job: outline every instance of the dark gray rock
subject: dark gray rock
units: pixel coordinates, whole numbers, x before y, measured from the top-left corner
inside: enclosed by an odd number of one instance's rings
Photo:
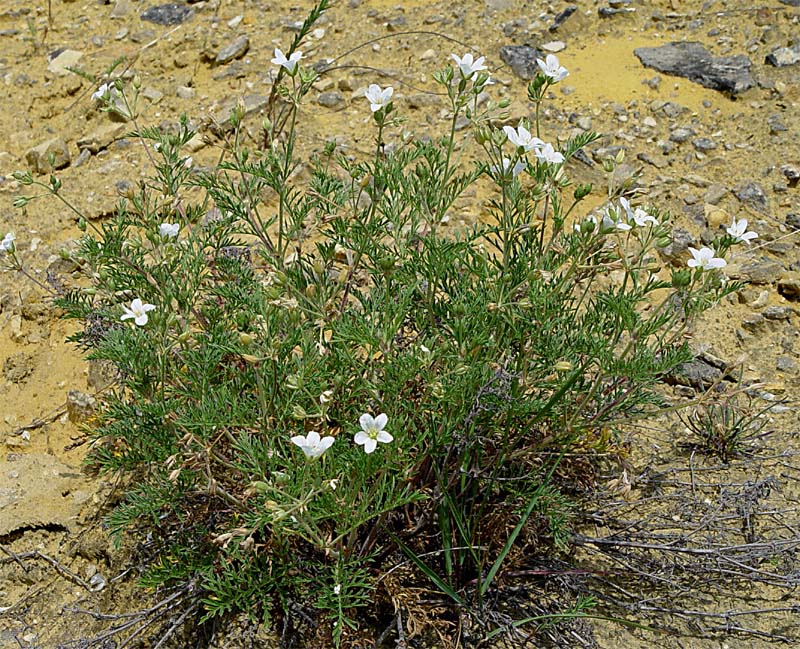
[[[669,139],[674,142],[678,143],[682,143],[690,139],[695,133],[693,129],[686,127],[677,127],[671,131]]]
[[[499,53],[503,62],[510,66],[516,75],[525,80],[530,80],[534,78],[539,70],[538,66],[536,62],[537,58],[542,58],[542,53],[532,47],[524,45],[520,46],[512,45],[501,47]]]
[[[796,276],[785,278],[779,281],[777,286],[779,294],[788,300],[794,302],[800,301],[800,277]]]
[[[215,63],[219,65],[225,64],[235,59],[240,58],[245,55],[249,48],[249,39],[246,35],[242,35],[232,41],[217,52]]]
[[[793,65],[800,63],[800,44],[797,44],[792,47],[784,47],[773,50],[765,59],[766,63],[776,67],[783,67]]]
[[[151,7],[142,12],[140,16],[142,20],[152,22],[164,26],[178,25],[188,20],[194,16],[194,11],[187,6],[176,3],[168,3]]]
[[[744,55],[725,57],[714,57],[698,42],[674,42],[663,46],[637,48],[633,52],[645,66],[666,74],[683,77],[709,88],[734,94],[741,93],[757,84],[751,73],[752,62]]]
[[[800,0],[780,0],[778,1],[786,5],[796,7],[800,7]]]
[[[744,265],[741,269],[741,278],[748,281],[752,284],[761,285],[767,285],[777,282],[785,272],[782,264],[774,261],[757,261]]]
[[[788,213],[785,220],[787,226],[793,230],[800,230],[800,214],[796,213]]]
[[[723,379],[724,375],[720,369],[699,358],[679,366],[674,373],[667,378],[667,382],[675,384],[693,387],[697,389],[703,389],[711,386]]]
[[[320,94],[317,100],[320,105],[330,108],[334,108],[342,104],[344,99],[341,93],[337,91],[328,91]]]
[[[768,116],[767,121],[770,133],[774,135],[779,133],[788,131],[788,127],[786,125],[783,121],[782,115],[778,113],[774,113]]]
[[[769,204],[767,196],[762,186],[756,182],[750,182],[738,186],[734,191],[737,198],[743,203],[759,211],[766,213],[769,209]]]
[[[793,308],[786,306],[770,306],[763,310],[763,315],[766,319],[776,321],[790,320],[793,313]]]
[[[695,149],[699,151],[704,152],[713,150],[717,148],[717,143],[712,140],[708,138],[700,137],[702,138],[697,138],[692,141],[692,144]]]
[[[577,9],[577,5],[568,5],[565,9],[555,16],[554,20],[552,24],[549,28],[550,33],[555,32],[566,22],[566,20],[574,14]]]
[[[787,179],[789,186],[793,188],[797,186],[800,179],[800,167],[788,164],[780,166],[780,170],[783,176]]]

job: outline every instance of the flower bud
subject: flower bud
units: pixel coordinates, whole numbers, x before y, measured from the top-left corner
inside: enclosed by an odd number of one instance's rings
[[[671,283],[674,288],[680,288],[688,286],[691,282],[691,271],[687,269],[683,269],[679,270],[672,271]]]
[[[251,345],[253,343],[254,339],[252,335],[248,333],[244,332],[240,332],[238,338],[240,344],[246,347]]]
[[[306,286],[306,287],[304,292],[307,298],[312,299],[316,297],[318,293],[317,286],[314,284],[310,284]]]
[[[656,247],[659,248],[664,248],[668,247],[671,243],[671,239],[667,236],[665,236],[657,239],[656,243]]]
[[[574,366],[571,362],[567,361],[560,361],[555,364],[554,369],[558,372],[568,372],[572,370]]]
[[[591,183],[588,184],[578,185],[573,193],[574,198],[576,201],[580,201],[591,193],[593,187]]]
[[[87,228],[87,223],[85,219],[86,218],[80,217],[77,223],[77,226],[80,231],[85,232]]]

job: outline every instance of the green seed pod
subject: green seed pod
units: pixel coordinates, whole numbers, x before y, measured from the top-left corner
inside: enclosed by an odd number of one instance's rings
[[[253,343],[254,339],[252,335],[248,333],[244,332],[240,332],[238,337],[240,344],[246,347],[250,346]]]

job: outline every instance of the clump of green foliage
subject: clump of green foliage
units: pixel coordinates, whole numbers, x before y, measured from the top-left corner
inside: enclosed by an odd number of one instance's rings
[[[184,117],[177,132],[135,127],[155,162],[154,175],[120,202],[113,217],[89,226],[75,256],[90,272],[91,286],[58,297],[67,316],[85,323],[74,339],[93,358],[113,364],[119,379],[105,395],[90,460],[104,471],[124,473],[127,495],[107,519],[112,534],[145,528],[162,547],[141,581],[150,587],[194,581],[208,619],[241,610],[277,627],[295,624],[318,646],[349,646],[386,625],[396,607],[422,606],[398,596],[405,587],[440,590],[439,620],[474,615],[487,638],[506,628],[485,615],[506,573],[523,569],[531,557],[563,548],[569,535],[569,454],[608,451],[625,420],[660,408],[654,384],[690,357],[682,335],[688,320],[736,288],[713,266],[663,270],[654,251],[671,240],[666,214],[618,202],[612,185],[605,212],[575,217],[592,188],[569,180],[570,160],[597,137],[592,132],[553,146],[540,140],[539,108],[561,73],[556,68],[537,76],[527,89],[537,117],[534,125],[499,128],[506,104],[482,103],[490,75],[470,55],[443,68],[435,78],[450,100],[450,132],[434,142],[401,137],[399,113],[390,90],[372,86],[367,95],[376,134],[372,157],[345,156],[331,143],[305,161],[311,176],[296,173],[303,136],[297,110],[317,75],[291,56],[326,5],[322,1],[281,60],[259,149],[240,144],[242,111],[233,114],[226,155],[213,169],[195,170],[183,149],[194,134]],[[477,183],[491,188],[489,223],[456,231],[441,224],[465,189]],[[467,168],[456,162],[456,123],[467,116],[483,157]],[[110,111],[123,104],[136,122],[122,82],[111,82],[95,98]],[[64,199],[55,176],[47,184],[21,173],[18,178]],[[721,256],[733,241],[725,239],[712,252]]]

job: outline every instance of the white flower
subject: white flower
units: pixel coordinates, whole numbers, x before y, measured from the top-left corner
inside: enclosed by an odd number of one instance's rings
[[[641,208],[637,207],[634,211],[632,217],[636,225],[640,227],[644,227],[649,224],[654,225],[658,225],[658,220],[654,217]]]
[[[178,223],[171,224],[166,222],[159,225],[159,233],[161,237],[166,238],[173,238],[177,237],[180,229],[180,224]]]
[[[354,439],[355,443],[359,445],[363,445],[365,453],[370,454],[376,450],[378,442],[389,443],[393,441],[393,436],[384,430],[388,420],[387,414],[382,413],[374,418],[369,413],[363,413],[359,419],[362,430],[356,433]]]
[[[8,232],[5,236],[0,243],[0,252],[6,253],[12,251],[16,237],[13,232]]]
[[[522,158],[518,158],[512,168],[510,159],[503,157],[502,160],[502,175],[506,176],[510,173],[512,177],[516,177],[521,172],[526,169],[527,165],[526,161]],[[500,169],[498,165],[494,165],[490,168],[494,173],[498,173]]]
[[[629,224],[632,220],[638,227],[645,227],[648,223],[654,225],[658,225],[657,219],[649,214],[641,208],[632,209],[628,200],[624,197],[620,197],[620,204],[625,211]]]
[[[324,390],[319,396],[319,400],[320,404],[324,405],[328,403],[332,400],[333,394],[333,390]]]
[[[455,61],[460,70],[461,74],[464,79],[469,79],[477,72],[482,71],[487,69],[484,64],[485,57],[481,57],[473,61],[473,55],[470,53],[466,53],[463,57],[459,57],[455,54],[451,54],[451,58]]]
[[[336,584],[333,589],[333,594],[337,596],[341,593],[341,586],[340,584]]]
[[[624,221],[621,215],[617,216],[616,213],[609,209],[605,210],[602,223],[604,229],[609,230],[631,231],[632,226]]]
[[[533,151],[539,161],[554,164],[558,164],[563,163],[565,159],[562,153],[555,150],[552,144],[548,143],[543,143],[541,147],[538,147]]]
[[[96,102],[102,102],[107,100],[111,98],[112,93],[115,89],[113,85],[108,83],[104,83],[91,95],[91,99]]]
[[[311,458],[317,458],[326,452],[335,441],[335,437],[327,436],[322,439],[317,431],[311,431],[305,436],[299,435],[291,437],[291,442],[300,448],[306,457]]]
[[[537,58],[537,63],[542,73],[550,79],[551,83],[556,83],[567,77],[569,73],[566,68],[560,66],[558,58],[553,54],[548,54],[545,61]]]
[[[148,321],[148,317],[147,313],[155,309],[155,305],[143,303],[141,299],[137,298],[131,302],[130,307],[123,306],[125,313],[119,318],[123,321],[132,317],[137,326],[142,326],[146,325]]]
[[[338,479],[331,479],[328,483],[331,490],[335,491],[338,487],[340,480],[340,479],[336,478]]]
[[[714,256],[715,252],[712,248],[704,247],[698,250],[689,246],[689,250],[693,258],[687,261],[687,265],[691,268],[698,268],[702,270],[720,269],[727,265],[726,260]]]
[[[393,88],[390,86],[384,89],[376,84],[371,84],[365,92],[365,96],[370,103],[370,108],[373,113],[386,107],[390,103],[393,92]]]
[[[193,167],[193,158],[190,156],[185,159],[183,163],[185,168],[190,169]]]
[[[293,52],[288,59],[285,55],[279,48],[275,48],[274,53],[274,57],[271,62],[286,69],[290,75],[294,74],[298,63],[302,58],[302,53],[299,51]]]
[[[726,229],[727,233],[738,242],[743,242],[749,245],[751,240],[758,237],[757,233],[751,231],[747,231],[748,222],[747,219],[742,219],[738,221],[733,217],[731,226]]]
[[[540,139],[533,136],[524,126],[520,125],[517,129],[505,125],[503,129],[509,140],[515,147],[522,148],[527,152],[543,147],[545,143]]]

